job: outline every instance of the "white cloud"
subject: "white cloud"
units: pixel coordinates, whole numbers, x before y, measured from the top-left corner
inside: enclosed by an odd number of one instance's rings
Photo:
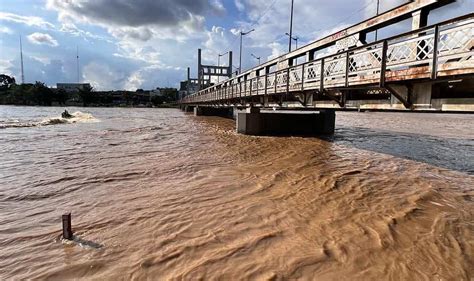
[[[74,23],[70,22],[65,22],[64,24],[63,22],[59,31],[70,34],[77,37],[81,37],[86,40],[88,39],[92,39],[106,41],[110,43],[113,42],[109,39],[92,33],[88,31],[83,30],[77,27]]]
[[[144,70],[140,70],[131,74],[128,78],[124,86],[125,89],[127,90],[134,91],[140,88],[144,81],[144,78],[141,76],[143,75],[142,72]]]
[[[36,32],[35,33],[28,35],[27,38],[31,43],[39,45],[48,45],[53,47],[57,47],[58,46],[58,42],[50,35],[46,33],[42,33]]]
[[[226,10],[224,6],[221,1],[222,0],[210,0],[210,2],[216,13],[223,16],[226,12]]]
[[[242,1],[243,0],[235,0],[234,3],[237,9],[241,12],[243,12],[245,9],[245,7]]]
[[[13,34],[13,31],[9,28],[4,26],[0,26],[0,33],[9,34]]]
[[[274,59],[280,56],[285,53],[286,49],[284,48],[288,47],[286,45],[284,46],[281,44],[277,42],[273,42],[267,45],[271,49],[271,53],[268,57],[268,60]]]
[[[37,28],[46,29],[54,29],[54,24],[50,23],[39,17],[33,16],[24,16],[11,13],[1,12],[0,13],[0,20],[8,21],[18,23],[24,24],[28,26],[39,27]]]
[[[51,63],[51,59],[47,57],[39,56],[37,56],[31,55],[31,58],[43,64],[44,65],[50,64]]]
[[[0,59],[0,73],[2,73],[8,75],[12,75],[14,74],[12,70],[12,69],[14,66],[11,60],[4,60]]]
[[[124,81],[126,81],[126,74],[113,68],[107,64],[102,62],[93,62],[84,66],[82,70],[82,77],[83,81],[89,82],[97,90],[109,90],[113,89],[122,88]]]

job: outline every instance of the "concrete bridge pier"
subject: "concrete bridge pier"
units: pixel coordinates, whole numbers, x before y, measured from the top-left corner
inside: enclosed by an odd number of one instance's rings
[[[426,83],[418,83],[413,85],[412,100],[414,108],[415,109],[424,110],[433,108],[432,107],[431,103],[432,99],[432,90],[433,86],[432,83],[428,82]]]
[[[183,111],[186,112],[194,112],[194,110],[195,106],[191,106],[187,105],[183,107]]]
[[[269,111],[261,112],[259,108],[249,108],[244,112],[239,112],[236,121],[237,132],[246,135],[325,135],[334,133],[335,125],[335,110],[322,110],[315,112],[275,112]]]
[[[432,102],[433,82],[425,82],[423,83],[417,83],[402,85],[392,85],[388,87],[392,92],[391,102],[392,106],[397,104],[400,102],[404,105],[406,109],[417,110],[427,110],[432,108]]]
[[[202,106],[198,106],[194,107],[194,115],[197,116],[218,116],[228,118],[233,118],[234,114],[234,108],[230,107],[222,107]]]

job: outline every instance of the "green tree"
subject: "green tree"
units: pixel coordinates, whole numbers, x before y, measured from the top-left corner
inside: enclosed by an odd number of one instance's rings
[[[177,101],[178,95],[178,90],[174,88],[161,88],[160,91],[163,97],[164,101],[168,103]]]
[[[11,86],[16,84],[15,78],[4,74],[0,74],[0,90],[6,90],[10,88]]]
[[[64,105],[68,99],[69,97],[68,93],[63,89],[58,89],[56,92],[55,96],[55,100],[61,105]]]
[[[35,81],[37,82],[33,85],[33,97],[37,104],[41,105],[50,106],[52,103],[54,98],[54,94],[52,90],[43,83],[39,81]]]
[[[133,105],[133,103],[134,93],[133,93],[129,91],[125,91],[122,93],[122,97],[124,101],[125,99],[125,103],[128,105]]]
[[[152,104],[156,106],[157,105],[163,104],[164,100],[162,96],[160,96],[154,95],[156,96],[152,96],[151,99]]]
[[[83,106],[87,106],[89,104],[94,102],[95,96],[93,92],[93,87],[92,87],[89,85],[84,85],[84,87],[79,88],[79,92],[78,92],[81,102],[82,100]]]
[[[34,86],[33,84],[23,84],[19,85],[13,84],[10,88],[6,93],[7,93],[5,100],[1,103],[7,104],[26,105],[36,105],[38,104],[34,96],[33,90]]]

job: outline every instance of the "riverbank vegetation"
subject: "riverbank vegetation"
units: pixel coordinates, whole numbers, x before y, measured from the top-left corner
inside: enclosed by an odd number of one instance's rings
[[[7,105],[55,106],[102,106],[139,107],[172,107],[178,101],[178,91],[174,88],[162,88],[157,91],[145,91],[139,88],[136,92],[130,91],[95,91],[94,87],[86,86],[81,88],[76,91],[66,91],[63,89],[50,88],[43,83],[38,81],[33,84],[17,84],[14,77],[2,74],[0,74],[0,105]]]

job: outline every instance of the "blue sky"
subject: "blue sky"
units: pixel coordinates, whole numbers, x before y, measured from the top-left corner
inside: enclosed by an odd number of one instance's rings
[[[197,63],[197,49],[202,47],[205,63],[217,63],[217,54],[234,50],[234,66],[238,65],[239,30],[256,29],[245,38],[243,69],[249,68],[257,62],[250,54],[262,57],[262,62],[283,53],[287,48],[287,38],[284,34],[288,31],[290,0],[90,0],[0,0],[0,72],[12,75],[20,80],[19,39],[22,35],[26,82],[42,81],[52,86],[59,82],[77,82],[76,59],[76,48],[79,48],[80,62],[80,81],[92,83],[97,90],[127,89],[134,90],[138,88],[149,89],[168,86],[177,87],[180,80],[186,79],[186,66],[191,66],[194,77]],[[376,0],[295,0],[294,33],[300,38],[299,45],[307,43],[374,15]],[[430,24],[474,11],[474,0],[460,0],[430,14]],[[411,22],[408,21],[381,32],[381,36],[388,36],[393,33],[408,30]],[[382,11],[407,1],[402,0],[381,0]]]

